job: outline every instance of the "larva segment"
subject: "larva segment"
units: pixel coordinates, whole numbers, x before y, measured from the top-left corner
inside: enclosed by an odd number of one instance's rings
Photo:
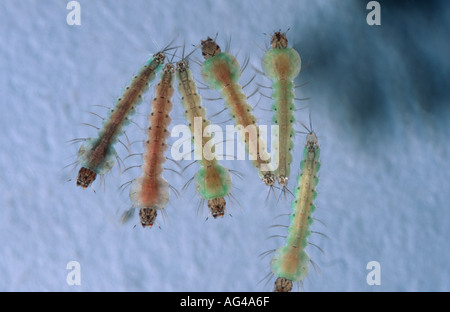
[[[212,89],[220,90],[226,104],[230,110],[232,116],[235,120],[236,124],[242,126],[242,129],[254,129],[254,136],[249,132],[241,130],[241,135],[246,145],[247,152],[249,152],[254,166],[258,169],[259,174],[265,184],[270,186],[274,184],[274,178],[270,164],[270,156],[266,151],[267,144],[262,137],[260,137],[259,129],[256,125],[256,118],[252,113],[252,107],[248,104],[246,95],[242,92],[242,87],[238,82],[241,72],[241,68],[235,57],[222,51],[215,41],[208,37],[207,40],[201,40],[202,53],[205,59],[202,68],[202,76],[207,85]],[[256,150],[256,155],[252,154]]]
[[[278,139],[279,144],[278,148],[278,158],[274,160],[278,165],[276,172],[277,181],[282,186],[286,186],[290,175],[290,167],[292,160],[292,153],[293,143],[292,138],[295,133],[293,127],[295,120],[294,114],[295,108],[294,100],[295,96],[294,91],[294,78],[299,74],[301,66],[301,60],[299,54],[292,48],[287,47],[288,42],[285,33],[275,32],[271,40],[271,47],[264,56],[262,62],[262,66],[265,73],[273,82],[272,86],[273,90],[272,96],[273,102],[272,109],[274,112],[273,122],[279,126]]]
[[[309,264],[310,260],[305,250],[308,243],[307,240],[311,233],[310,226],[313,222],[312,215],[315,209],[313,202],[317,194],[315,188],[318,182],[317,173],[320,167],[319,159],[320,151],[317,138],[314,132],[308,134],[303,154],[303,159],[300,165],[302,171],[297,180],[298,185],[295,191],[295,199],[291,206],[293,211],[290,217],[290,225],[288,229],[288,235],[285,245],[277,249],[276,253],[271,263],[272,272],[279,278],[275,283],[275,290],[289,289],[289,284],[286,280],[293,282],[304,280],[309,271]]]
[[[130,190],[130,199],[134,207],[140,208],[140,222],[143,227],[151,227],[153,224],[157,215],[157,210],[163,209],[168,202],[170,193],[168,182],[162,177],[163,169],[162,165],[166,160],[164,153],[167,148],[166,140],[169,136],[168,127],[171,121],[169,114],[173,106],[171,101],[174,91],[173,85],[174,75],[174,66],[171,64],[166,64],[163,69],[159,83],[155,87],[155,97],[151,102],[152,110],[149,116],[149,126],[147,130],[147,139],[145,142],[145,149],[143,158],[142,175],[133,181]]]
[[[214,155],[205,156],[203,152],[205,146],[209,139],[203,136],[206,127],[211,123],[206,117],[206,111],[201,102],[201,98],[197,91],[197,88],[187,60],[185,59],[177,63],[177,70],[176,75],[178,82],[178,89],[181,95],[181,101],[185,109],[185,116],[189,124],[191,132],[195,135],[195,125],[200,121],[202,138],[198,140],[193,139],[194,144],[199,144],[193,149],[201,152],[201,158],[199,162],[201,167],[195,176],[196,190],[203,199],[208,200],[208,204],[211,214],[214,218],[223,217],[226,207],[226,202],[224,197],[229,194],[231,187],[231,176],[229,171],[218,163]]]
[[[95,180],[97,174],[106,174],[114,165],[116,157],[116,153],[114,146],[118,138],[123,132],[123,127],[129,122],[128,117],[134,112],[137,105],[141,102],[143,93],[148,89],[149,83],[155,79],[156,75],[160,70],[165,59],[164,52],[158,52],[147,62],[133,79],[122,95],[117,101],[115,107],[111,110],[108,117],[104,120],[96,138],[90,138],[85,141],[80,148],[78,154],[78,161],[81,166],[77,179],[77,185],[86,188]]]

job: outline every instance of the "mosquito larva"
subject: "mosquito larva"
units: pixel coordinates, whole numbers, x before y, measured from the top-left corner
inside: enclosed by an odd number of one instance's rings
[[[309,271],[309,262],[311,261],[305,249],[308,244],[307,240],[311,233],[310,226],[313,221],[312,214],[315,209],[313,202],[317,194],[315,188],[318,182],[317,174],[320,168],[319,157],[320,151],[315,133],[311,130],[306,139],[306,145],[304,149],[303,156],[300,166],[302,171],[299,175],[297,180],[298,184],[295,190],[295,199],[292,203],[292,213],[290,217],[290,225],[288,228],[288,235],[285,245],[277,249],[271,264],[272,272],[278,277],[275,283],[274,291],[292,291],[292,282],[302,281],[307,275]]]
[[[270,156],[266,150],[266,142],[260,135],[259,129],[256,125],[256,118],[252,113],[252,107],[248,104],[246,95],[242,92],[242,87],[238,82],[241,72],[240,66],[235,57],[228,53],[222,52],[220,48],[214,40],[208,37],[207,39],[201,41],[202,54],[205,59],[202,68],[202,76],[204,81],[211,89],[220,90],[226,104],[230,110],[231,114],[235,120],[237,125],[242,126],[242,129],[253,129],[255,133],[252,136],[249,132],[242,130],[241,134],[246,144],[247,151],[251,154],[256,150],[256,155],[251,155],[252,161],[258,172],[263,182],[267,185],[272,186],[275,180],[270,163]]]
[[[81,166],[77,179],[77,185],[86,188],[96,179],[97,174],[103,175],[107,173],[114,165],[117,155],[114,146],[117,141],[119,136],[123,133],[123,128],[128,122],[129,116],[134,113],[137,105],[141,102],[143,93],[148,89],[150,82],[154,80],[157,74],[161,69],[165,59],[164,51],[161,51],[153,55],[132,80],[129,86],[125,88],[124,93],[117,101],[114,108],[110,110],[108,117],[104,119],[102,126],[98,132],[97,137],[86,139],[79,149],[78,156],[78,162]]]
[[[152,110],[149,116],[149,126],[147,129],[147,138],[144,144],[145,150],[143,157],[142,175],[133,180],[130,190],[129,196],[133,206],[140,209],[139,216],[142,227],[152,227],[157,215],[157,210],[163,210],[169,201],[170,189],[168,182],[162,177],[163,169],[162,165],[166,160],[164,153],[167,148],[166,140],[169,136],[168,127],[171,121],[170,114],[173,105],[171,99],[174,92],[173,84],[174,76],[174,66],[169,63],[164,66],[159,83],[155,87],[155,96],[151,104]]]
[[[196,134],[194,125],[199,122],[201,123],[201,131],[202,137],[199,141],[193,139],[194,145],[197,141],[199,146],[195,146],[195,150],[201,151],[200,168],[195,176],[196,190],[203,199],[207,200],[211,215],[215,218],[224,216],[226,205],[225,196],[228,195],[231,189],[231,176],[229,170],[218,163],[214,154],[205,156],[204,152],[204,148],[209,139],[203,136],[206,127],[210,125],[210,121],[206,118],[206,111],[201,102],[201,98],[197,91],[197,87],[195,82],[187,60],[183,57],[181,61],[177,63],[177,70],[176,75],[178,82],[178,89],[181,95],[181,101],[185,109],[185,117],[189,123],[190,129],[192,134]]]
[[[266,76],[272,79],[273,83],[272,87],[273,91],[272,96],[273,102],[272,109],[274,112],[273,122],[279,126],[278,137],[278,153],[274,153],[279,158],[274,160],[278,165],[275,173],[279,185],[284,187],[287,185],[290,174],[290,167],[292,160],[292,155],[293,143],[292,138],[295,134],[293,127],[295,120],[294,114],[295,108],[294,100],[295,96],[294,91],[294,78],[299,74],[301,66],[301,60],[297,51],[292,48],[288,47],[288,41],[286,37],[286,33],[275,32],[271,39],[271,48],[265,54],[262,60],[262,67]]]

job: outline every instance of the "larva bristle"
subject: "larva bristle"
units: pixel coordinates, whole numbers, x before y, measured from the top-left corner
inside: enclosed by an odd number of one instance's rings
[[[141,208],[139,212],[140,222],[143,228],[147,227],[151,228],[153,225],[156,219],[157,215],[157,210],[152,208]]]
[[[285,278],[279,277],[278,277],[275,282],[274,285],[274,292],[291,292],[293,288],[293,282],[290,280]]]
[[[83,167],[79,170],[79,171],[77,179],[77,186],[80,186],[84,188],[85,190],[96,178],[97,174],[93,171],[87,168]]]

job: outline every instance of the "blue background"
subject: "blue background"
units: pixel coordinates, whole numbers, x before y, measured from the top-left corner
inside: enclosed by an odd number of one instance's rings
[[[305,291],[449,291],[449,208],[450,173],[449,120],[450,42],[448,38],[450,6],[446,1],[381,1],[381,27],[366,24],[367,1],[252,1],[124,1],[81,1],[81,26],[67,26],[67,1],[1,0],[0,5],[0,85],[1,103],[0,128],[0,291],[271,291],[274,279],[262,280],[270,271],[270,256],[262,258],[257,255],[284,244],[282,238],[267,238],[272,235],[286,235],[284,228],[268,228],[275,224],[288,225],[288,217],[278,215],[290,213],[290,198],[266,198],[267,190],[249,161],[222,161],[224,165],[243,174],[244,180],[233,177],[235,203],[229,200],[227,216],[220,220],[207,219],[207,207],[199,208],[199,200],[192,185],[179,199],[172,195],[164,218],[157,216],[161,228],[141,229],[136,215],[130,223],[120,224],[120,214],[129,208],[128,189],[118,192],[119,186],[141,174],[138,167],[121,174],[118,165],[91,189],[84,190],[75,186],[76,168],[65,166],[75,161],[79,144],[70,144],[65,141],[96,135],[96,130],[81,123],[101,126],[101,120],[88,111],[106,116],[106,109],[95,105],[112,106],[132,77],[153,53],[174,39],[177,45],[199,44],[200,40],[219,33],[217,41],[224,48],[230,42],[230,50],[242,64],[247,56],[251,60],[240,82],[245,83],[255,74],[270,38],[264,34],[289,28],[288,39],[302,57],[302,71],[295,84],[308,84],[296,90],[297,97],[310,99],[295,104],[308,109],[296,111],[296,119],[308,123],[309,110],[321,147],[321,166],[315,217],[325,223],[314,222],[312,229],[327,235],[313,235],[310,240],[325,252],[311,246],[306,249],[321,271],[312,270],[304,283]],[[131,125],[125,130],[130,141],[142,140],[153,91],[151,86]],[[194,164],[181,177],[171,171],[163,173],[167,180],[180,191],[197,170]],[[377,260],[381,266],[381,286],[368,286],[366,264]],[[66,264],[77,260],[81,267],[81,286],[68,286]],[[271,123],[270,100],[263,97],[254,111],[261,125]],[[300,133],[295,139],[291,181],[297,176],[305,137]],[[186,124],[177,92],[174,97],[173,124]],[[209,116],[223,108],[223,101],[204,101]],[[267,86],[270,82],[260,74],[246,90],[250,94],[258,82]],[[125,167],[141,164],[141,157],[124,159]],[[218,124],[230,118],[227,111],[211,120]],[[144,151],[139,142],[129,146],[132,153]],[[122,160],[129,152],[118,143],[117,150]],[[193,60],[192,67],[197,80],[201,81],[198,65]],[[217,92],[200,90],[204,97],[219,97]],[[260,100],[257,94],[249,100],[253,106]],[[201,56],[198,50],[193,55],[200,60]],[[168,162],[168,168],[179,169]]]

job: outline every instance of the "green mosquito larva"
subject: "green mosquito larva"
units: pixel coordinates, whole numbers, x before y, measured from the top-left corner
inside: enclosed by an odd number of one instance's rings
[[[202,54],[205,60],[202,66],[202,76],[204,81],[211,89],[220,90],[223,98],[238,126],[242,126],[242,129],[254,128],[256,134],[251,136],[249,132],[240,131],[246,145],[247,151],[251,153],[256,149],[256,155],[254,155],[252,162],[257,169],[262,181],[267,185],[272,186],[275,181],[274,175],[271,169],[270,156],[266,150],[267,145],[265,141],[260,135],[259,129],[256,125],[256,118],[252,113],[252,108],[247,101],[247,96],[243,93],[242,88],[238,81],[241,74],[241,69],[239,64],[235,57],[228,53],[222,52],[220,48],[214,40],[208,37],[207,39],[201,41]]]
[[[130,189],[129,196],[133,206],[140,209],[139,216],[142,227],[152,227],[157,216],[157,210],[161,210],[165,208],[169,200],[170,191],[168,182],[162,177],[163,169],[162,165],[166,160],[164,153],[167,148],[166,141],[170,134],[168,129],[171,119],[169,115],[173,105],[171,99],[174,93],[173,83],[175,70],[173,65],[169,63],[163,67],[160,81],[155,87],[155,96],[151,104],[152,110],[149,116],[149,126],[147,129],[147,138],[144,144],[145,150],[143,157],[142,175],[133,180]]]
[[[320,151],[317,138],[314,132],[311,130],[306,139],[306,144],[303,154],[303,159],[300,164],[301,172],[298,177],[297,182],[298,184],[295,190],[295,199],[292,204],[292,213],[290,217],[290,225],[288,228],[288,234],[285,245],[277,249],[271,263],[272,273],[278,277],[275,283],[274,291],[279,292],[292,290],[292,282],[302,281],[307,275],[309,271],[309,262],[311,261],[305,249],[308,244],[307,240],[311,233],[310,226],[313,221],[312,214],[315,209],[313,201],[317,195],[315,188],[318,182],[317,174],[320,167],[319,159]]]
[[[274,160],[278,165],[277,169],[275,173],[279,185],[284,187],[287,185],[290,174],[290,167],[292,160],[293,138],[295,134],[293,127],[295,120],[294,114],[295,108],[294,100],[295,96],[294,91],[294,78],[299,74],[301,67],[301,60],[299,55],[295,49],[288,47],[288,41],[286,37],[286,33],[275,32],[271,39],[271,48],[265,54],[262,60],[262,67],[266,76],[273,81],[272,87],[273,91],[272,96],[273,102],[272,109],[274,112],[273,122],[279,126],[278,137],[278,153],[274,153],[279,158]]]
[[[201,98],[197,91],[197,87],[189,66],[188,60],[184,58],[177,64],[176,76],[178,81],[178,90],[181,96],[181,101],[185,109],[185,116],[189,124],[192,135],[197,135],[194,125],[200,121],[202,138],[199,140],[193,140],[194,144],[198,142],[194,149],[201,152],[202,156],[199,161],[200,168],[195,177],[196,190],[203,199],[207,200],[211,215],[215,218],[224,216],[226,205],[225,196],[229,194],[232,182],[230,173],[227,168],[220,165],[214,155],[205,156],[203,152],[209,138],[203,136],[206,127],[210,125],[210,121],[206,118],[206,111],[201,102]]]
[[[157,74],[161,69],[165,59],[164,51],[161,51],[153,55],[132,80],[129,86],[126,87],[122,95],[117,101],[114,108],[110,110],[108,117],[104,119],[102,126],[99,130],[97,137],[86,139],[79,149],[78,156],[78,162],[81,166],[77,179],[77,185],[86,188],[96,179],[97,174],[103,175],[107,173],[114,165],[117,155],[114,146],[117,141],[119,136],[123,133],[123,128],[129,121],[129,116],[134,113],[137,105],[141,102],[143,93],[148,89],[150,82],[154,80]]]

